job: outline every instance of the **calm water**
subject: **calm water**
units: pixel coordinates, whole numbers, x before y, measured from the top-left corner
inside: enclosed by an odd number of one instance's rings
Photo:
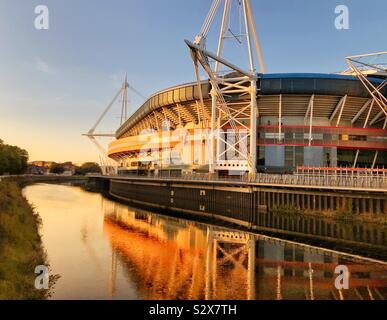
[[[27,187],[24,191],[26,197],[37,209],[43,221],[41,232],[53,274],[61,275],[55,286],[53,299],[368,299],[387,299],[387,266],[337,253],[261,236],[252,235],[242,232],[164,216],[133,208],[108,200],[97,194],[89,193],[73,186],[39,184]],[[350,270],[349,290],[337,290],[334,285],[334,269],[339,264],[345,264]]]

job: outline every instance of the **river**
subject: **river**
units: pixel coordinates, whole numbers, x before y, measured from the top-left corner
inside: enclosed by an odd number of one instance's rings
[[[387,264],[373,260],[292,242],[174,217],[170,217],[130,207],[110,200],[97,193],[90,193],[77,186],[46,184],[35,184],[24,188],[24,195],[36,209],[42,220],[41,234],[51,268],[51,274],[61,276],[55,284],[51,299],[162,299],[244,299],[273,300],[277,299],[300,300],[345,300],[349,299],[370,300],[387,299]],[[339,289],[334,285],[338,275],[334,272],[339,265],[349,269],[348,289]]]

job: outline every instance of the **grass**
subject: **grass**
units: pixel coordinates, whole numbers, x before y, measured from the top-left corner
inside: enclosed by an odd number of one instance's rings
[[[348,208],[343,208],[337,211],[330,211],[316,212],[308,210],[307,211],[303,211],[296,207],[291,205],[285,206],[274,206],[272,210],[274,213],[279,214],[291,216],[296,216],[298,215],[304,217],[308,216],[312,217],[323,218],[330,218],[334,220],[346,222],[361,222],[370,223],[387,226],[387,215],[382,213],[370,213],[354,214],[350,209],[353,203],[349,202],[347,206]]]
[[[293,215],[300,215],[304,213],[300,210],[300,209],[295,206],[291,205],[274,205],[272,210],[273,212],[278,214]]]
[[[43,249],[41,238],[39,232],[39,228],[41,224],[40,218],[34,211],[22,194],[21,188],[16,182],[4,181],[0,183],[0,300],[33,300],[44,299],[49,296],[49,290],[39,290],[35,289],[35,267],[39,265],[48,265],[46,255]]]

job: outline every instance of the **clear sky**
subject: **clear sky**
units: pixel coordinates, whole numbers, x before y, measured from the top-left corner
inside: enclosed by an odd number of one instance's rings
[[[192,63],[183,39],[193,39],[198,32],[211,4],[209,0],[0,0],[0,138],[11,144],[16,144],[28,150],[32,160],[72,161],[78,163],[98,160],[98,150],[81,134],[88,131],[119,88],[124,74],[128,72],[128,83],[147,96],[165,87],[194,80]],[[387,10],[387,0],[251,0],[264,54],[267,72],[335,72],[345,69],[344,57],[348,55],[386,50]],[[36,30],[34,26],[35,7],[40,4],[47,5],[50,11],[50,30]],[[347,5],[350,13],[350,30],[335,30],[335,7],[341,4]],[[104,131],[115,131],[119,122],[119,104],[100,128]],[[134,111],[141,103],[141,99],[130,94],[130,112]]]

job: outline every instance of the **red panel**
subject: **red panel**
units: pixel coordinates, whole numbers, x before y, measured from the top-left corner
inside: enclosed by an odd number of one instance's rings
[[[311,144],[312,147],[336,147],[340,149],[347,149],[358,150],[356,149],[365,150],[387,150],[387,142],[359,141],[326,141],[320,140],[318,141],[313,141]],[[275,139],[257,139],[257,146],[289,146],[308,147],[310,143],[306,140],[290,140],[285,143],[280,143]]]

